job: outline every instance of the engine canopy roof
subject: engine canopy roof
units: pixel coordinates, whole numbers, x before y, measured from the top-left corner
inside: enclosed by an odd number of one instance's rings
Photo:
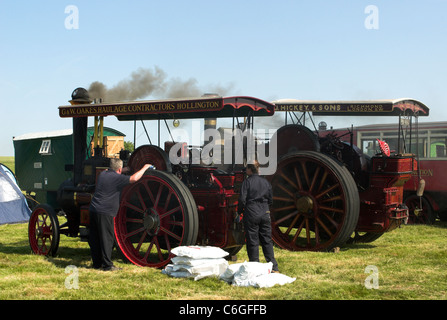
[[[400,98],[402,99],[382,100],[360,101],[318,101],[287,99],[283,99],[271,102],[275,105],[275,111],[304,112],[310,112],[314,115],[341,116],[422,116],[429,116],[429,108],[419,101],[408,98]]]

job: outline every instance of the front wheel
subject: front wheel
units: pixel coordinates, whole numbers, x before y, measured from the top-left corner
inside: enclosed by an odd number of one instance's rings
[[[44,204],[36,206],[30,217],[28,228],[29,243],[34,254],[49,256],[55,256],[59,246],[60,237],[59,226],[59,222],[56,213],[51,206]]]
[[[409,209],[409,213],[408,224],[432,224],[436,221],[436,216],[428,200],[424,197],[420,197],[416,195],[412,195],[405,199],[404,202]]]

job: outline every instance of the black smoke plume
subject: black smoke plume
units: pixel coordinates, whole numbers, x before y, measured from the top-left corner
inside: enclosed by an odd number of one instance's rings
[[[150,96],[157,98],[174,98],[197,97],[209,92],[216,93],[223,96],[233,89],[233,84],[227,86],[217,85],[211,85],[204,91],[198,84],[197,80],[193,78],[187,80],[183,80],[179,78],[167,79],[166,73],[158,67],[155,67],[154,70],[141,68],[131,73],[129,78],[120,81],[113,87],[109,88],[101,82],[97,81],[91,83],[88,90],[91,99],[96,99],[101,98],[103,102],[113,102],[135,100],[146,98]]]

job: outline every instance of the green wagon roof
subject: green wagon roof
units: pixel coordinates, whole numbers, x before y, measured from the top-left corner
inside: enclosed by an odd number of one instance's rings
[[[37,139],[50,138],[55,137],[68,136],[73,134],[73,129],[66,129],[62,130],[59,130],[42,132],[30,133],[21,135],[13,138],[14,141],[27,140]],[[115,129],[108,127],[104,127],[104,135],[107,136],[126,136],[125,134]],[[94,129],[93,127],[87,127],[88,133],[93,133]]]

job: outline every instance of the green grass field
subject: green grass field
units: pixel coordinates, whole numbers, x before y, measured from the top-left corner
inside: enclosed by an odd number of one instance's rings
[[[447,223],[438,222],[433,226],[419,225],[408,225],[386,234],[373,243],[350,245],[343,248],[337,253],[327,252],[291,252],[275,248],[275,252],[281,272],[297,279],[291,284],[262,289],[250,287],[235,287],[215,278],[206,278],[198,281],[180,278],[172,278],[161,273],[159,269],[143,268],[124,262],[117,253],[114,253],[115,264],[123,269],[119,271],[107,272],[90,269],[89,245],[76,238],[61,237],[60,248],[56,257],[50,258],[31,254],[28,242],[27,224],[4,225],[0,226],[0,300],[31,299],[57,300],[62,299],[87,300],[106,299],[135,300],[146,299],[169,300],[303,300],[333,300],[408,300],[430,299],[441,300],[447,298]],[[375,266],[377,278],[376,288],[368,289],[364,283],[373,284],[368,266]],[[78,277],[78,289],[72,287],[73,268],[68,266],[75,266]],[[238,255],[238,263],[247,260],[246,252],[244,248]]]
[[[0,163],[4,164],[5,165],[14,172],[15,172],[15,166],[14,157],[12,156],[8,157],[2,156],[0,156]]]
[[[344,300],[447,300],[447,223],[437,221],[434,225],[408,225],[388,233],[372,243],[366,244],[355,244],[344,247],[337,253],[327,252],[292,252],[275,248],[275,253],[281,272],[297,279],[291,284],[264,289],[249,287],[235,287],[215,278],[207,278],[197,281],[186,279],[172,278],[161,273],[159,269],[143,268],[124,262],[118,253],[114,253],[115,264],[123,269],[116,272],[108,272],[98,271],[90,268],[90,254],[88,244],[76,238],[69,238],[62,235],[59,250],[57,256],[49,258],[32,254],[29,246],[27,224],[0,225],[0,300],[58,300],[62,299],[83,300],[107,300],[111,299],[128,300],[154,299],[161,300]],[[14,170],[14,157],[0,157],[0,162]],[[239,252],[236,263],[248,260],[245,248]],[[78,289],[72,287],[73,270],[77,271]],[[371,265],[378,273],[370,273]],[[379,282],[370,281],[374,275]]]

